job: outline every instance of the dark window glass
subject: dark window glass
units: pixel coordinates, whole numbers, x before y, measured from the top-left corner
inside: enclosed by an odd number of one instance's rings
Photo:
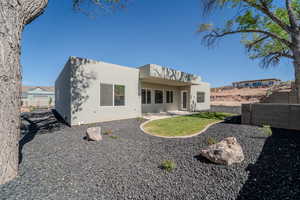
[[[141,94],[142,92],[142,104],[146,104],[146,90],[144,89],[143,88]]]
[[[125,86],[123,85],[114,85],[114,105],[117,106],[124,106],[125,104]]]
[[[151,90],[147,90],[147,104],[151,104]]]
[[[142,89],[142,104],[151,104],[151,90],[149,89]]]
[[[170,99],[169,101],[169,91],[166,91],[166,103],[169,103]]]
[[[163,102],[163,91],[159,90],[155,90],[155,104],[162,104]]]
[[[197,92],[197,103],[204,103],[205,101],[205,93],[203,92]]]
[[[100,86],[100,106],[113,106],[113,85],[111,84],[105,84],[101,83]]]
[[[173,91],[166,91],[166,103],[173,103]]]

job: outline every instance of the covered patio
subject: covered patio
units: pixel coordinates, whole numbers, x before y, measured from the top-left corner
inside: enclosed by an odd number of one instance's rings
[[[189,112],[201,111],[210,109],[210,85],[207,83],[202,81],[200,76],[195,75],[168,68],[153,64],[149,64],[139,68],[140,70],[140,81],[142,105],[142,113],[158,113],[154,115],[148,114],[155,118],[168,117],[174,115],[192,114]]]

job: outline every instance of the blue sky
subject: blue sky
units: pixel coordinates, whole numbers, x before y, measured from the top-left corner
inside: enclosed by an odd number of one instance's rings
[[[284,60],[277,68],[264,69],[260,68],[257,61],[253,61],[248,58],[238,36],[231,36],[221,41],[216,48],[209,49],[201,45],[201,36],[196,33],[197,27],[203,22],[213,22],[217,24],[222,24],[226,16],[232,14],[228,10],[211,17],[204,18],[201,13],[200,0],[191,0],[187,1],[179,0],[132,0],[126,9],[110,14],[98,14],[96,20],[72,10],[71,1],[51,0],[45,13],[25,28],[23,36],[21,61],[23,69],[23,85],[38,85],[43,86],[54,85],[55,80],[63,67],[69,56],[78,56],[133,67],[137,67],[148,63],[157,64],[200,75],[205,81],[210,82],[213,87],[228,85],[235,81],[265,78],[279,78],[283,80],[290,80],[294,78],[294,72],[291,62]]]

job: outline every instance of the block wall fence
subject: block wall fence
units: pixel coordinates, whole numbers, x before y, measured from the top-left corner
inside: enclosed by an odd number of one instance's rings
[[[279,128],[295,130],[300,130],[300,104],[285,104],[265,103],[256,103],[252,104],[242,104],[242,124],[257,125],[257,126],[268,125],[275,128]]]

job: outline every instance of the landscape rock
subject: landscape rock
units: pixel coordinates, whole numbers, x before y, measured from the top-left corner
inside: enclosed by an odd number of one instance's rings
[[[92,127],[88,128],[86,132],[86,136],[88,140],[97,141],[98,141],[102,140],[101,131],[101,127]]]
[[[244,160],[244,156],[242,148],[235,137],[230,137],[226,138],[220,142],[209,146],[201,150],[200,153],[202,156],[215,163],[220,164],[226,165],[230,165],[234,163],[239,163],[243,161]]]

